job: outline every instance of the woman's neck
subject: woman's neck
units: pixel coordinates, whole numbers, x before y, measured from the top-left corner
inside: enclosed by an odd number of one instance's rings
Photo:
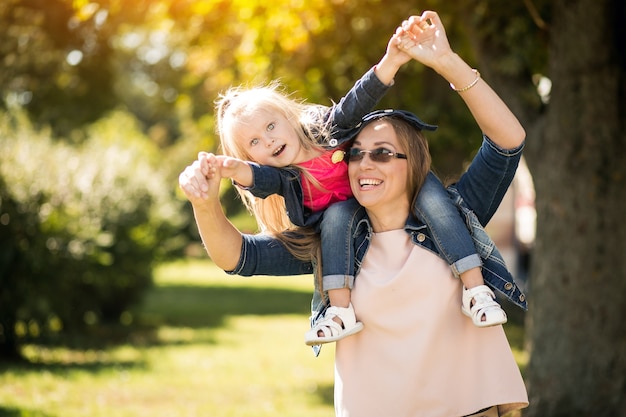
[[[409,214],[409,211],[393,209],[395,210],[375,211],[377,210],[366,210],[374,232],[379,233],[394,230],[403,229]]]

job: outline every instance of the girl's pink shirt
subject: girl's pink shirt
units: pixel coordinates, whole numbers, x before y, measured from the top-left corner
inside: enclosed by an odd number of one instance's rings
[[[304,200],[304,206],[315,212],[326,209],[332,204],[336,202],[343,201],[353,196],[349,183],[347,162],[342,161],[335,163],[332,161],[332,157],[335,152],[340,152],[341,148],[328,151],[326,151],[320,156],[298,165],[304,169],[319,183],[317,184],[309,180],[307,174],[302,174],[301,178]]]

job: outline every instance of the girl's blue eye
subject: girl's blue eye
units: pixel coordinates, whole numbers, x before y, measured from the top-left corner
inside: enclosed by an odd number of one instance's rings
[[[255,138],[251,140],[250,143],[251,146],[257,145],[259,143],[259,139],[257,138]]]
[[[271,123],[267,126],[267,130],[269,131],[274,130],[275,126],[275,123]]]

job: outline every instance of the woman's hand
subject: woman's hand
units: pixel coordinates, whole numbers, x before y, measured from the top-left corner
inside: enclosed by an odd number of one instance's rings
[[[181,189],[193,205],[200,204],[204,204],[208,199],[219,199],[219,189],[221,178],[218,159],[215,154],[204,152],[199,152],[197,160],[187,167],[179,176],[179,185]]]
[[[473,69],[459,56],[450,47],[444,27],[437,13],[432,11],[426,11],[420,16],[412,16],[403,23],[401,48],[414,59],[431,68],[443,77],[465,102],[483,133],[504,149],[513,149],[521,145],[525,138],[525,131],[515,116],[502,100],[481,77],[479,72]]]

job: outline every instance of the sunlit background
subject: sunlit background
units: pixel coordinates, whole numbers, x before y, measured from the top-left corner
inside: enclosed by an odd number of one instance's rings
[[[228,0],[2,0],[0,12],[0,356],[22,365],[0,367],[0,416],[195,416],[332,415],[332,348],[316,360],[300,340],[306,328],[311,278],[240,283],[226,278],[208,262],[198,240],[190,209],[177,190],[177,176],[200,150],[219,152],[219,141],[214,132],[213,106],[219,93],[232,85],[257,85],[278,79],[297,97],[328,106],[339,100],[355,81],[383,56],[388,40],[403,19],[428,7],[440,11],[456,50],[475,65],[463,20],[470,18],[461,6],[435,0],[419,2],[296,0],[258,1]],[[445,181],[457,177],[480,143],[480,132],[448,85],[437,75],[412,61],[402,69],[380,107],[406,108],[441,127],[430,143],[436,170]],[[519,279],[526,279],[526,266],[534,241],[534,191],[528,171],[523,169],[490,229]],[[533,45],[541,42],[530,19],[523,13],[518,18],[506,4],[490,8],[476,8],[471,15],[506,15],[511,22],[506,42],[515,52],[497,64],[499,73],[516,74],[531,60],[537,69],[527,94],[529,102],[549,101],[550,80],[541,73],[546,55]],[[256,226],[226,183],[224,202],[226,213],[245,231],[254,232]],[[524,364],[521,327],[511,328],[520,362]],[[308,411],[289,413],[297,403]],[[281,358],[293,360],[285,369],[280,366]],[[223,298],[236,286],[240,295]],[[220,379],[241,373],[241,378]]]

